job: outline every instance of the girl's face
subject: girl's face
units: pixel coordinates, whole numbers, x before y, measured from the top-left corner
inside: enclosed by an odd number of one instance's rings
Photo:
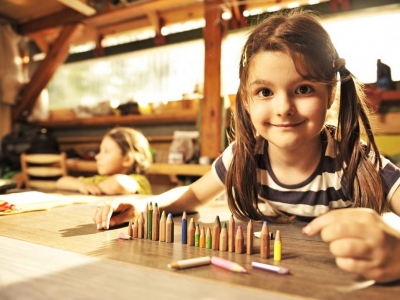
[[[290,151],[297,150],[305,150],[320,132],[324,125],[327,111],[330,105],[328,88],[326,84],[306,80],[299,75],[290,56],[282,52],[264,51],[255,55],[250,66],[247,87],[249,94],[248,110],[257,132],[269,142],[270,147],[276,147],[282,150]]]
[[[132,164],[129,160],[128,155],[123,156],[120,148],[116,142],[109,136],[105,136],[102,141],[100,147],[100,151],[95,157],[97,165],[98,174],[103,175],[127,174]]]

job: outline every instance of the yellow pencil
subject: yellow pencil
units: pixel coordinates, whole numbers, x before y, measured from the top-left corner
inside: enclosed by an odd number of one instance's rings
[[[280,232],[278,229],[276,232],[274,246],[274,260],[276,261],[280,261],[281,259],[282,245]]]

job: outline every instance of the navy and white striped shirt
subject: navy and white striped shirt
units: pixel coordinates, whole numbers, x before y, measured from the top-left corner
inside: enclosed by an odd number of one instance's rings
[[[259,194],[259,199],[264,201],[280,210],[297,216],[314,217],[321,215],[332,209],[350,207],[352,203],[348,194],[348,183],[342,178],[343,170],[335,170],[335,162],[334,141],[329,131],[325,130],[321,135],[323,144],[326,148],[318,166],[311,176],[306,180],[298,184],[292,185],[287,185],[279,182],[272,171],[267,153],[268,142],[261,138],[257,139],[255,157],[257,164],[257,182],[262,185]],[[385,187],[385,197],[389,202],[400,183],[400,169],[387,159],[382,156],[382,173],[383,183]],[[226,148],[222,154],[213,164],[212,169],[215,176],[224,184],[227,171],[234,155],[236,142],[234,142]],[[260,205],[260,209],[267,215],[271,213],[267,206]]]

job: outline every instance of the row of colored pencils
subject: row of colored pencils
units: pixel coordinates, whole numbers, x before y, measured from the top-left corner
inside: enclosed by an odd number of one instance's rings
[[[174,223],[173,219],[172,214],[169,213],[167,217],[165,210],[160,216],[159,208],[156,202],[153,206],[151,201],[146,207],[145,211],[135,218],[134,222],[130,221],[128,227],[128,234],[129,238],[149,239],[150,240],[170,243],[174,243]]]
[[[195,223],[193,217],[187,225],[187,215],[185,210],[182,216],[182,244],[203,248],[222,251],[229,251],[229,252],[253,254],[254,236],[253,222],[250,220],[247,225],[246,246],[245,250],[243,227],[240,225],[236,228],[234,219],[232,214],[227,225],[225,222],[222,227],[218,215],[216,217],[211,230],[211,227],[206,228]],[[170,243],[174,243],[174,221],[171,213],[166,216],[165,210],[160,216],[159,208],[156,202],[153,206],[151,201],[146,207],[145,211],[135,218],[134,223],[130,220],[128,228],[128,239],[137,238]],[[270,257],[270,233],[268,227],[268,223],[265,221],[262,226],[260,241],[260,257],[267,259]],[[282,247],[280,231],[277,229],[274,244],[274,260],[281,260],[281,255]]]
[[[250,220],[247,225],[246,246],[246,252],[245,247],[243,229],[241,225],[236,228],[233,216],[232,214],[227,225],[225,222],[221,228],[219,216],[216,216],[212,229],[208,227],[206,230],[204,226],[196,225],[193,218],[190,219],[189,225],[187,225],[187,216],[186,212],[183,212],[182,219],[182,244],[186,244],[197,247],[222,251],[229,251],[229,252],[253,254],[254,234],[253,222]],[[270,255],[270,233],[268,228],[268,224],[265,220],[262,227],[260,239],[260,257],[267,259]],[[282,248],[280,231],[277,230],[274,243],[274,260],[281,260],[281,254]]]

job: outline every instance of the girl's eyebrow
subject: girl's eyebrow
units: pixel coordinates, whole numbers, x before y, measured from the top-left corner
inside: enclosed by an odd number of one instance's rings
[[[270,84],[270,82],[266,80],[260,79],[258,79],[250,83],[251,87],[253,85],[265,85]]]

